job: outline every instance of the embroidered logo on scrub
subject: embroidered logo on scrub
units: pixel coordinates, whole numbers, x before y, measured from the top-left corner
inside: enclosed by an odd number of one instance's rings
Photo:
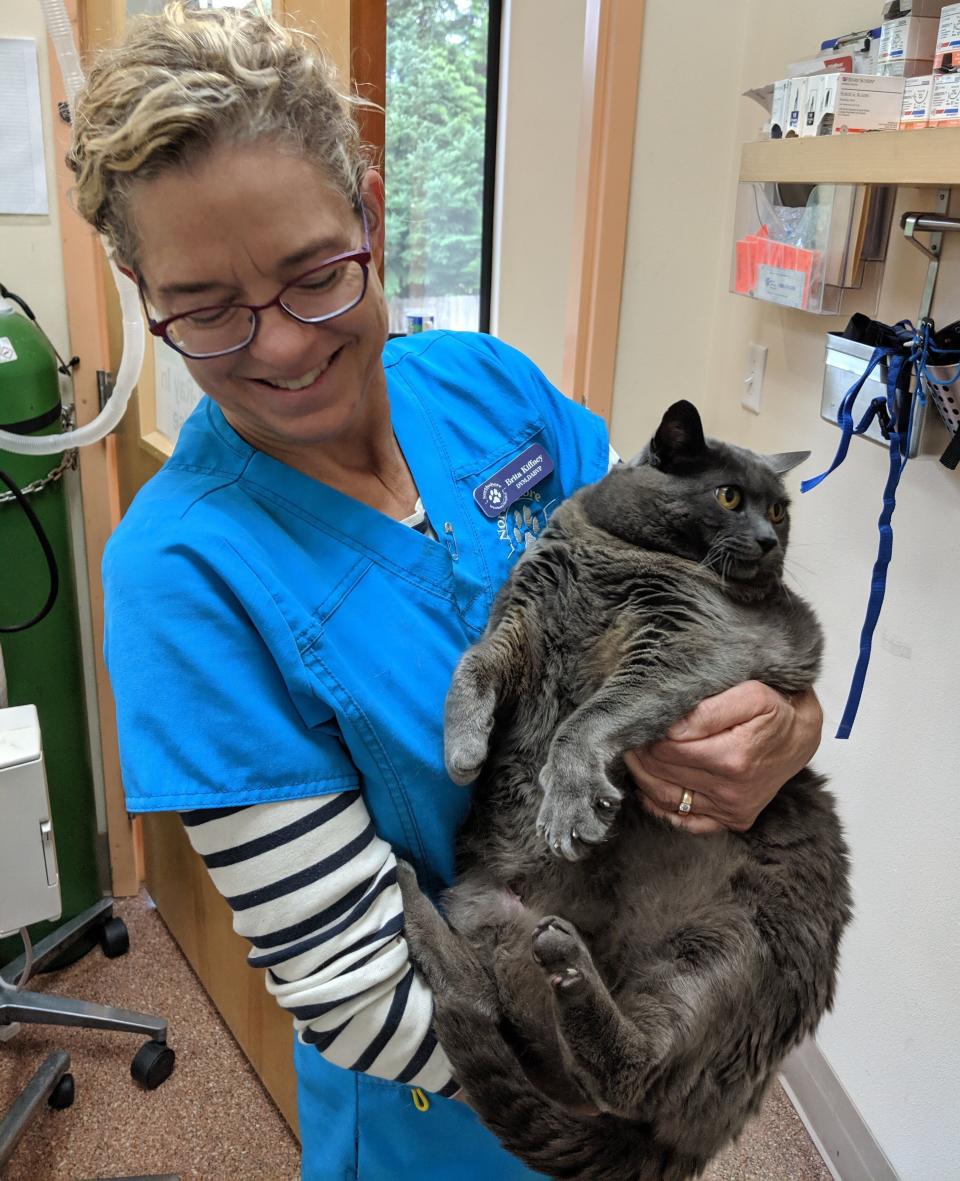
[[[510,557],[528,550],[539,537],[547,523],[554,500],[543,502],[538,492],[534,492],[529,496],[524,497],[517,501],[503,514],[498,518],[498,539],[508,545]]]
[[[517,457],[486,480],[473,491],[474,500],[488,518],[499,518],[519,499],[529,493],[554,470],[554,463],[544,448],[534,445],[525,450]]]

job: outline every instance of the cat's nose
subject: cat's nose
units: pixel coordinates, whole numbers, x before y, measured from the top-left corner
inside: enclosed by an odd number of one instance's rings
[[[758,544],[764,555],[770,552],[778,544],[777,537],[764,537],[757,539]]]

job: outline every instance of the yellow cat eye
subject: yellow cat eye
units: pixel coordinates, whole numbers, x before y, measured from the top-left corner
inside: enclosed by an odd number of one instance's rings
[[[731,510],[735,510],[741,505],[743,497],[740,489],[735,486],[721,486],[716,489],[714,494],[718,502],[724,509]]]
[[[769,520],[774,524],[779,524],[784,521],[786,514],[786,510],[785,505],[781,502],[776,502],[769,507],[767,515]]]

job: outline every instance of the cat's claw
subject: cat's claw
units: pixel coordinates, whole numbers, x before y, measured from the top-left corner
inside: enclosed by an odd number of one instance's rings
[[[545,794],[537,817],[537,832],[554,854],[569,861],[577,861],[588,855],[590,847],[605,841],[619,809],[620,797],[615,788],[608,784],[594,793],[588,786],[585,799],[583,795],[559,790],[546,766],[539,777]]]

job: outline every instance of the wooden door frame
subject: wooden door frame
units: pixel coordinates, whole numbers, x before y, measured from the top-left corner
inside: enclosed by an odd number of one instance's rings
[[[138,827],[127,811],[121,782],[114,703],[103,658],[103,593],[100,570],[104,546],[120,518],[116,441],[113,436],[80,450],[79,467],[86,549],[86,571],[94,646],[94,664],[112,890],[115,897],[136,894],[142,875],[142,858]],[[95,233],[74,211],[69,196],[74,180],[64,161],[70,144],[70,127],[60,118],[55,118],[53,131],[56,148],[56,183],[63,256],[64,281],[71,352],[81,357],[73,376],[77,425],[91,422],[100,412],[98,372],[111,372],[107,300],[103,251]],[[83,53],[94,46],[87,30],[97,30],[103,40],[111,34],[113,15],[112,0],[100,0],[80,8],[80,0],[66,0],[76,42]],[[67,96],[52,42],[49,55],[52,109],[55,113]]]
[[[562,388],[572,397],[610,422],[612,409],[635,134],[645,0],[588,0],[585,26],[580,137],[572,255],[564,345]]]

